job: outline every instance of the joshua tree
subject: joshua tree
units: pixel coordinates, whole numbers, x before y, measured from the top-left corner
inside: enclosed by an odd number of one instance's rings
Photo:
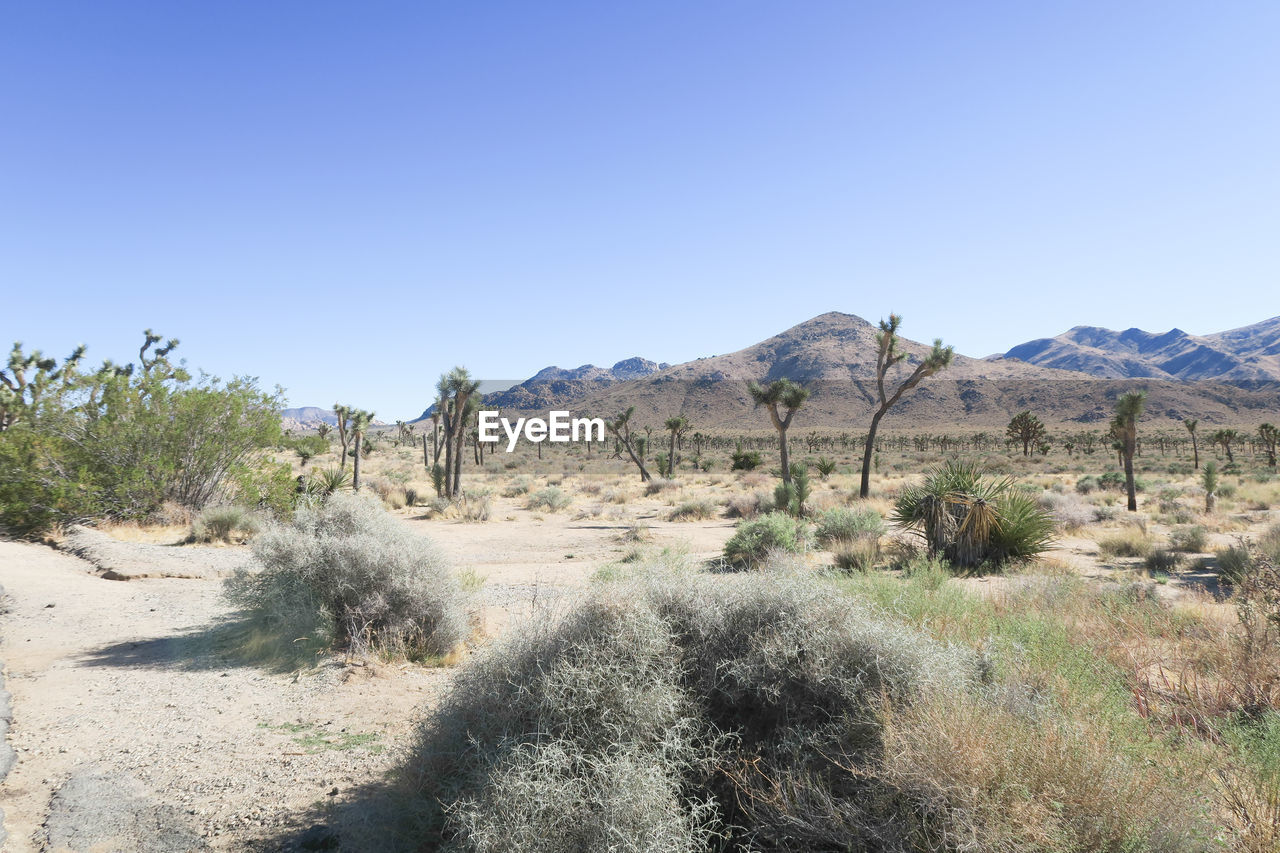
[[[791,485],[791,476],[787,438],[787,431],[795,414],[809,396],[809,391],[799,384],[785,378],[774,381],[767,386],[762,386],[753,381],[748,384],[748,391],[757,407],[764,405],[769,413],[771,421],[779,436],[782,482],[787,485]],[[780,414],[779,407],[785,410],[785,414]]]
[[[1209,459],[1201,472],[1202,482],[1205,492],[1205,512],[1210,513],[1215,511],[1217,499],[1216,492],[1219,481],[1216,460]]]
[[[1241,439],[1241,435],[1236,429],[1219,429],[1212,434],[1211,439],[1213,444],[1222,446],[1227,456],[1228,464],[1234,463],[1234,459],[1232,449],[1232,444]]]
[[[318,436],[323,439],[326,439],[332,430],[329,424],[322,422],[317,425],[316,430]]]
[[[1270,467],[1277,468],[1277,444],[1280,439],[1280,429],[1269,423],[1264,423],[1259,427],[1258,434],[1268,454],[1268,463]]]
[[[630,428],[630,420],[634,413],[634,407],[631,407],[611,420],[606,420],[605,424],[608,431],[627,452],[631,459],[637,466],[640,472],[642,482],[649,482],[652,478],[643,461],[643,448],[637,449],[636,444],[645,440],[641,437],[632,435]]]
[[[438,408],[441,412],[445,427],[445,493],[446,497],[453,498],[460,495],[460,480],[462,459],[468,419],[476,408],[475,396],[480,382],[472,378],[464,367],[458,366],[447,374],[441,376],[437,388],[439,395]]]
[[[1198,424],[1198,419],[1187,418],[1183,422],[1184,426],[1190,434],[1193,446],[1194,463],[1193,468],[1199,470],[1198,445],[1196,431]]]
[[[360,488],[360,465],[365,445],[364,436],[373,418],[374,412],[355,409],[351,409],[348,413],[351,419],[351,431],[354,445],[356,449],[353,459],[353,473],[352,480],[353,490],[358,492]]]
[[[1137,421],[1141,416],[1145,407],[1146,391],[1132,391],[1119,396],[1115,409],[1116,413],[1112,423],[1112,433],[1116,438],[1123,463],[1126,480],[1127,500],[1127,509],[1132,512],[1137,510],[1136,491],[1133,467],[1133,459],[1137,442]]]
[[[664,428],[670,432],[669,454],[666,466],[666,477],[671,478],[675,477],[677,442],[678,438],[689,426],[688,420],[683,416],[674,416],[664,421]]]
[[[869,481],[873,457],[875,438],[881,420],[890,408],[897,403],[904,393],[915,387],[923,379],[933,375],[949,366],[954,356],[954,347],[943,346],[941,339],[935,339],[931,352],[917,365],[912,373],[890,394],[886,393],[885,382],[888,371],[907,357],[907,353],[897,350],[897,331],[901,323],[901,315],[891,314],[888,321],[881,320],[877,341],[878,346],[876,376],[879,406],[873,415],[866,441],[861,475],[860,498],[869,497]]]
[[[58,382],[69,383],[73,378],[86,349],[84,345],[79,345],[59,368],[55,359],[44,357],[41,351],[37,350],[31,353],[23,353],[21,342],[15,342],[11,351],[6,369],[0,371],[0,431],[6,430],[19,420],[25,412],[36,406],[45,390],[51,385]]]
[[[340,454],[340,470],[345,470],[346,459],[351,440],[349,425],[349,420],[354,409],[350,406],[338,403],[334,403],[333,410],[337,418],[336,426],[341,447]]]
[[[1046,429],[1043,423],[1028,410],[1016,415],[1010,422],[1006,431],[1007,436],[1010,440],[1022,442],[1024,456],[1028,456],[1033,446],[1038,447],[1043,444],[1046,433]]]

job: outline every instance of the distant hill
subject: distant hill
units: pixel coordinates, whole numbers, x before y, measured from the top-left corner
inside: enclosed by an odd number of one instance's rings
[[[282,427],[287,430],[302,431],[314,429],[322,423],[335,427],[337,423],[337,417],[332,409],[309,406],[304,407],[288,408],[281,410]],[[385,422],[374,418],[372,424],[376,426],[386,426]]]
[[[484,394],[485,405],[491,408],[533,411],[560,408],[582,399],[611,385],[648,376],[669,367],[667,363],[656,363],[637,356],[616,363],[610,368],[602,368],[589,364],[571,369],[550,366],[539,371],[532,377],[503,391]],[[432,409],[430,405],[414,422],[428,418]]]
[[[1098,327],[1078,326],[1056,337],[1033,340],[1010,349],[1003,356],[1036,365],[1077,371],[1104,378],[1153,378],[1188,381],[1214,381],[1252,387],[1261,383],[1280,382],[1280,316],[1253,325],[1209,335],[1192,335],[1176,328],[1161,334],[1131,328],[1120,332]]]
[[[768,381],[785,377],[806,383],[812,393],[797,421],[797,428],[864,428],[876,403],[875,370],[877,326],[857,316],[835,312],[821,315],[738,352],[677,365],[643,379],[611,386],[574,403],[574,409],[608,415],[635,405],[638,419],[649,424],[681,411],[701,428],[769,428],[766,416],[755,409],[745,388],[745,379]],[[1085,425],[1107,423],[1118,395],[1137,386],[1149,389],[1148,418],[1177,421],[1193,416],[1207,423],[1236,423],[1280,417],[1280,385],[1250,389],[1214,383],[1146,379],[1105,381],[1087,374],[1001,357],[978,359],[957,354],[950,369],[925,381],[893,407],[884,424],[892,429],[943,430],[956,423],[971,427],[1003,427],[1016,412],[1030,408],[1047,420]],[[902,379],[931,347],[900,337],[900,346],[909,357],[889,375],[890,384]]]
[[[633,359],[606,370],[588,365],[572,370],[549,368],[508,391],[485,395],[485,406],[524,414],[564,408],[580,415],[609,416],[635,406],[637,423],[655,425],[676,412],[687,415],[697,429],[770,429],[766,415],[753,407],[745,382],[788,378],[805,383],[812,395],[796,421],[796,429],[864,429],[877,401],[875,374],[877,325],[851,314],[831,311],[739,351],[670,366]],[[1135,368],[1112,375],[1066,367],[1072,362],[1039,364],[1017,356],[974,358],[957,354],[950,369],[925,381],[890,411],[884,426],[897,429],[1003,428],[1014,414],[1028,408],[1050,423],[1105,427],[1119,394],[1138,387],[1148,389],[1147,420],[1175,423],[1192,416],[1207,424],[1250,424],[1280,418],[1280,382],[1268,381],[1264,370],[1234,383],[1196,380],[1189,361],[1183,370],[1140,373]],[[1239,364],[1265,365],[1280,325],[1280,320],[1204,338],[1220,348],[1233,347]],[[903,337],[899,346],[909,357],[890,373],[889,382],[895,386],[932,348]],[[1106,341],[1129,333],[1082,336],[1085,340]],[[1168,347],[1183,332],[1166,333]]]

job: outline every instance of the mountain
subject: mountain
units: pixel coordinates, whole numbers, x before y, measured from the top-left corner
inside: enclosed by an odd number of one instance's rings
[[[1119,332],[1097,327],[1077,326],[1056,337],[1038,339],[1016,346],[1004,354],[1004,359],[1018,359],[1031,364],[1077,371],[1104,378],[1153,378],[1190,381],[1208,380],[1252,387],[1261,383],[1280,382],[1280,316],[1259,323],[1216,334],[1196,336],[1176,328],[1162,334],[1153,333],[1134,328]]]
[[[877,326],[853,314],[826,313],[737,352],[675,365],[637,379],[599,386],[580,397],[581,387],[571,387],[574,397],[557,397],[555,381],[542,386],[543,395],[515,400],[537,404],[502,406],[529,412],[565,407],[576,414],[611,415],[635,405],[638,423],[654,423],[681,411],[700,429],[769,429],[766,416],[752,405],[744,380],[769,381],[784,377],[806,383],[812,395],[797,419],[798,429],[827,428],[862,430],[876,404],[875,367]],[[956,423],[969,427],[1003,427],[1016,412],[1030,408],[1046,420],[1091,425],[1106,424],[1118,395],[1137,386],[1149,390],[1148,419],[1177,421],[1194,416],[1206,423],[1246,423],[1277,418],[1280,400],[1275,387],[1252,389],[1214,383],[1145,378],[1139,383],[1127,377],[1108,381],[1089,374],[1002,357],[979,359],[957,354],[950,369],[924,381],[891,410],[884,423],[889,428],[943,430]],[[895,387],[930,350],[928,346],[900,336],[900,347],[909,357],[889,374],[889,384]]]
[[[286,430],[299,431],[313,430],[322,423],[335,427],[337,423],[337,417],[333,410],[311,406],[288,408],[281,410],[282,427]],[[375,426],[386,426],[385,422],[375,418],[370,423]]]
[[[563,408],[611,385],[646,377],[671,366],[665,363],[656,363],[637,356],[617,362],[610,368],[602,368],[589,364],[571,369],[549,366],[539,371],[532,377],[503,391],[484,394],[485,405],[490,408],[529,411]],[[428,418],[433,408],[428,407],[414,422]]]

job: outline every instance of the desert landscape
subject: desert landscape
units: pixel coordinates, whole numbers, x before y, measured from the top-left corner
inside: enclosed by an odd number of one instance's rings
[[[180,3],[0,3],[0,434],[0,853],[1280,853],[1280,129],[1280,3],[752,2]]]
[[[184,431],[135,458],[159,473],[176,440],[202,508],[153,476],[104,490],[117,469],[85,477],[102,509],[41,479],[41,465],[10,471],[3,513],[17,537],[0,543],[10,771],[0,792],[9,850],[605,849],[608,834],[626,835],[628,849],[1031,849],[1268,850],[1280,835],[1276,755],[1280,630],[1277,614],[1280,502],[1272,428],[1245,420],[1277,401],[1275,386],[1050,376],[1011,358],[983,361],[946,354],[930,375],[930,350],[850,315],[826,315],[739,354],[581,384],[552,373],[519,389],[548,408],[492,410],[532,417],[556,407],[612,412],[603,441],[478,443],[477,412],[513,399],[511,390],[483,395],[461,367],[441,376],[437,399],[418,420],[381,425],[355,407],[280,410],[252,384],[212,388],[179,375],[153,334],[139,371],[79,371],[78,362],[30,361],[16,350],[6,376],[46,388],[34,405],[21,392],[7,400],[9,448],[41,438],[49,464],[95,440],[100,451],[139,437],[122,425],[169,406]],[[663,746],[631,728],[638,701],[670,717],[662,729],[693,739]],[[869,438],[866,396],[879,377],[903,407]],[[794,726],[788,751],[741,741],[756,726]],[[518,764],[550,747],[592,750],[564,765]],[[1042,419],[1028,408],[998,425],[994,413],[1014,400],[1054,400]],[[638,765],[577,763],[634,749],[658,751]],[[714,747],[689,729],[721,702]],[[665,677],[638,644],[666,638]],[[718,656],[713,681],[686,681],[706,654]],[[632,618],[677,620],[648,640]],[[189,411],[183,402],[213,393],[225,403]],[[632,400],[669,418],[615,412]],[[77,387],[104,403],[92,421]],[[1104,430],[1092,413],[1108,406],[1118,412]],[[220,468],[227,445],[241,448],[232,468]],[[1137,510],[1126,510],[1128,460]],[[831,724],[857,707],[863,721]],[[870,493],[858,493],[865,458]]]

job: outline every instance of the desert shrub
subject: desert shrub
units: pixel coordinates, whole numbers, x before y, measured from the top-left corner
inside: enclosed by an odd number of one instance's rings
[[[1100,539],[1098,543],[1101,554],[1105,556],[1116,557],[1147,557],[1153,549],[1153,539],[1143,528],[1127,526]]]
[[[773,574],[744,578],[646,576],[597,586],[577,608],[557,618],[532,622],[467,662],[440,708],[427,721],[406,770],[420,795],[426,849],[519,853],[601,850],[903,850],[922,823],[907,801],[879,778],[883,730],[876,717],[887,702],[904,709],[926,695],[969,690],[978,668],[972,654],[952,650],[810,580]]]
[[[813,465],[819,473],[820,477],[825,480],[835,471],[837,464],[835,460],[825,456],[820,456]]]
[[[0,530],[19,535],[36,534],[57,523],[94,518],[146,521],[170,501],[194,510],[224,500],[245,500],[235,494],[237,480],[256,471],[264,460],[261,452],[280,446],[280,395],[263,392],[252,378],[236,378],[226,382],[202,374],[197,380],[166,357],[178,341],[161,344],[161,337],[148,333],[139,364],[123,367],[108,363],[98,370],[77,368],[83,348],[60,367],[36,353],[26,354],[16,345],[9,361],[27,376],[27,390],[15,392],[6,387],[3,409],[15,421],[0,432]],[[275,479],[275,466],[267,459],[266,481]]]
[[[815,540],[818,545],[825,547],[837,542],[861,539],[878,539],[884,532],[883,520],[878,512],[868,507],[835,507],[822,514],[816,521],[815,532]]]
[[[703,520],[714,517],[717,513],[716,505],[708,500],[696,500],[683,502],[670,513],[669,521]]]
[[[1097,477],[1090,475],[1086,475],[1079,478],[1075,486],[1077,492],[1084,494],[1089,494],[1099,489],[1100,487]]]
[[[406,506],[408,502],[405,490],[401,485],[387,478],[379,477],[362,478],[361,486],[366,486],[380,498],[386,506],[392,509],[400,509]]]
[[[1167,573],[1175,571],[1180,567],[1184,559],[1182,555],[1165,549],[1155,549],[1144,558],[1144,566],[1148,572],[1162,572]]]
[[[528,475],[521,474],[515,478],[502,489],[502,496],[509,498],[521,496],[527,494],[531,491],[533,484],[533,479]]]
[[[976,465],[953,459],[932,470],[923,485],[906,487],[896,500],[893,521],[901,527],[919,531],[925,539],[931,554],[942,556],[955,567],[970,568],[984,564],[999,565],[1008,561],[1033,557],[1047,549],[1053,540],[1054,520],[1029,493],[1016,488],[1011,478],[993,479],[985,476]]]
[[[1177,529],[1171,532],[1170,537],[1171,549],[1175,551],[1194,553],[1204,552],[1208,546],[1208,539],[1207,532],[1204,527],[1198,525],[1190,527]]]
[[[406,505],[410,507],[416,506],[420,498],[420,495],[416,487],[406,486],[404,490]]]
[[[458,510],[460,519],[469,522],[483,522],[489,520],[491,513],[491,492],[486,489],[471,489],[465,491],[461,497],[454,503]]]
[[[878,537],[859,537],[857,538],[844,538],[833,540],[829,547],[833,554],[833,563],[836,568],[845,571],[867,571],[874,567],[881,555],[880,542]]]
[[[258,517],[251,511],[239,506],[227,505],[206,508],[199,513],[192,523],[189,540],[193,542],[205,542],[220,541],[228,543],[249,538],[258,532],[261,527]]]
[[[1095,507],[1074,495],[1049,491],[1045,491],[1038,499],[1039,505],[1052,515],[1055,522],[1064,530],[1076,530],[1094,521]]]
[[[406,530],[370,496],[336,492],[323,506],[299,508],[291,524],[268,527],[254,540],[254,554],[263,569],[257,574],[242,570],[226,582],[227,597],[263,627],[280,635],[287,642],[298,636],[323,636],[335,645],[351,651],[373,650],[397,654],[445,654],[466,638],[469,626],[468,598],[442,554],[429,541]]]
[[[1258,549],[1266,556],[1274,562],[1280,563],[1280,522],[1271,526],[1259,537],[1258,544]]]
[[[1225,582],[1238,585],[1252,570],[1254,565],[1254,557],[1243,543],[1216,551],[1215,555],[1221,579]]]
[[[748,519],[754,518],[761,514],[772,511],[773,507],[772,500],[768,494],[763,492],[756,492],[748,494],[731,496],[727,502],[726,517]]]
[[[735,451],[731,454],[731,470],[737,470],[752,471],[760,466],[763,460],[760,452],[754,451],[744,451],[740,441],[736,447]]]
[[[548,486],[529,495],[525,505],[529,510],[544,510],[550,512],[557,512],[569,506],[573,499],[558,486]]]
[[[740,568],[753,568],[762,565],[768,555],[774,550],[795,553],[805,550],[808,545],[808,524],[783,513],[772,512],[757,518],[740,522],[734,533],[725,544],[723,554],[728,564]]]
[[[658,477],[650,481],[645,485],[644,494],[647,496],[653,496],[668,491],[680,488],[682,483],[677,480]]]

